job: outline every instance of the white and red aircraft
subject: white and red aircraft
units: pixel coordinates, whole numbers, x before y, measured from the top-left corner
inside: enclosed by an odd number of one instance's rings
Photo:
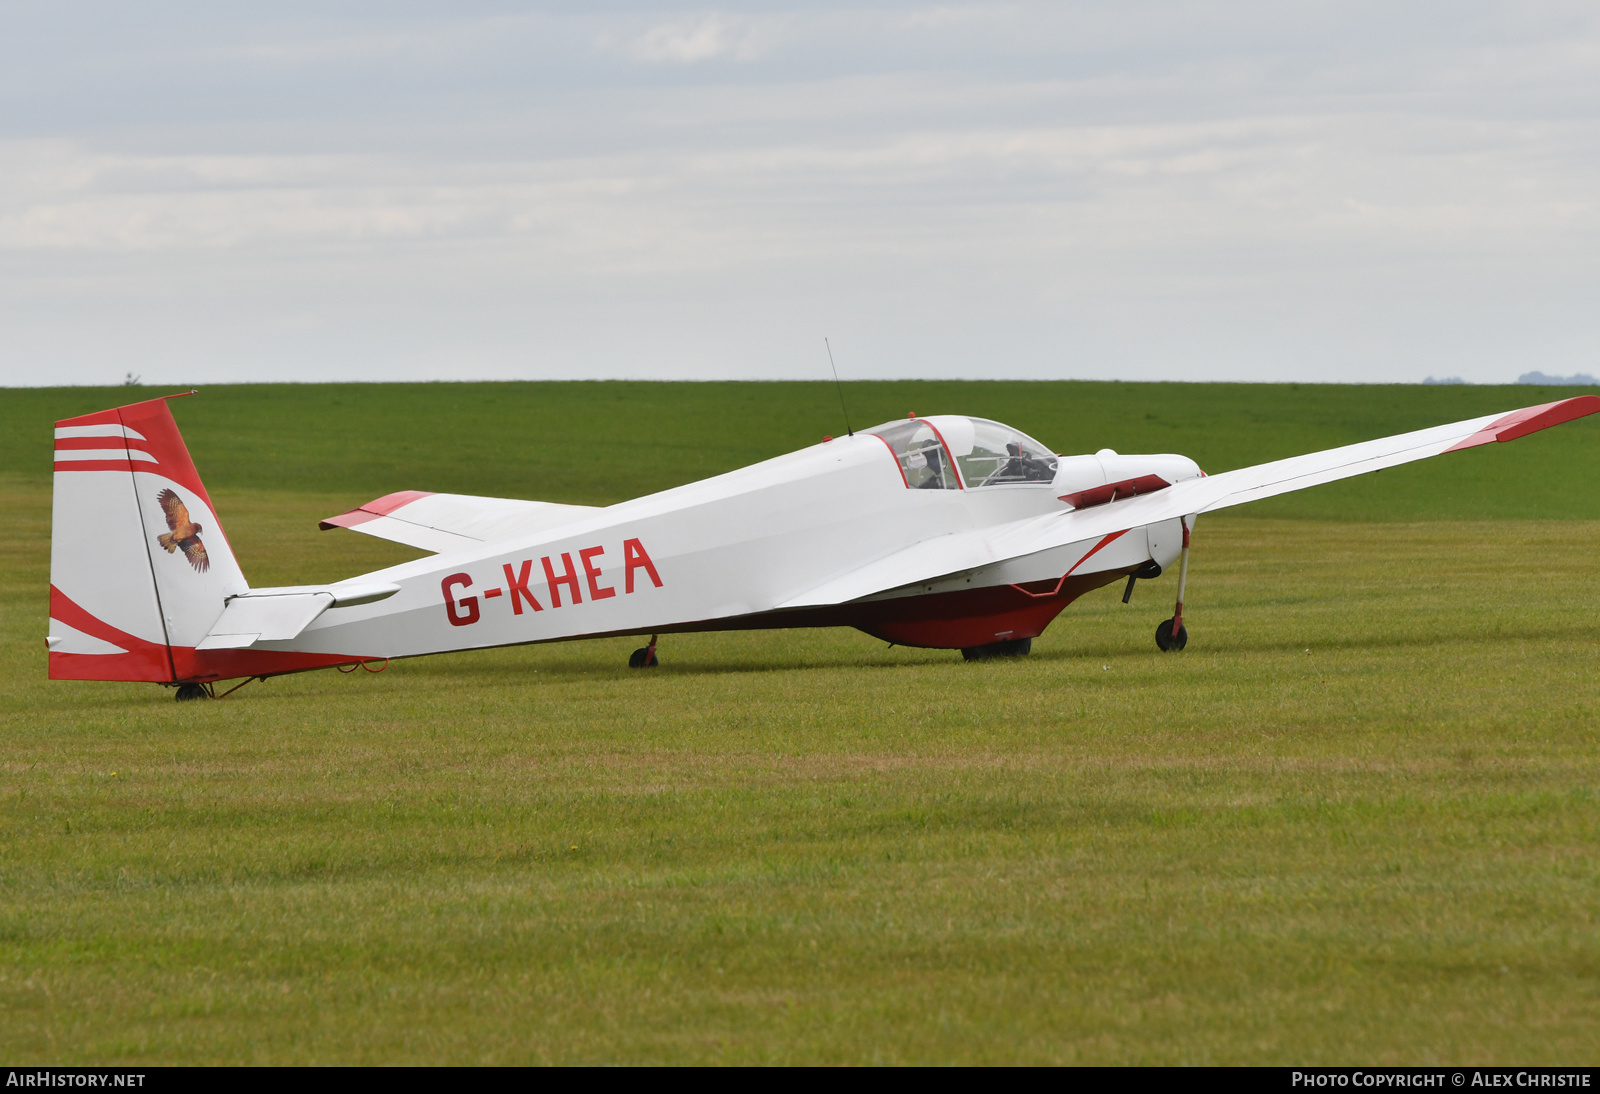
[[[214,683],[465,649],[614,635],[650,635],[630,663],[653,666],[659,634],[702,630],[845,626],[906,646],[960,649],[970,659],[1023,653],[1061,610],[1083,593],[1120,579],[1153,578],[1181,559],[1174,615],[1156,628],[1160,649],[1182,649],[1188,639],[1182,612],[1190,533],[1198,514],[1478,445],[1514,439],[1600,410],[1600,397],[1584,396],[1211,475],[1181,455],[1056,455],[1033,438],[995,421],[954,415],[912,416],[691,484],[603,508],[402,490],[322,522],[430,551],[429,557],[324,585],[253,589],[247,582],[163,398],[56,423],[48,672],[55,679],[149,681],[177,687],[179,700],[214,694]]]

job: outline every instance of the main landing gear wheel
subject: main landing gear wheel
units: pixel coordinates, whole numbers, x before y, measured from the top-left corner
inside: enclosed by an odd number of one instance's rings
[[[1164,652],[1184,650],[1187,642],[1187,630],[1182,624],[1178,624],[1176,634],[1173,633],[1174,619],[1169,619],[1158,625],[1156,632],[1156,643],[1159,649]]]
[[[1031,637],[1014,640],[1005,640],[981,646],[962,648],[963,659],[970,662],[1007,657],[1017,657],[1027,655],[1031,650]]]
[[[189,683],[178,686],[174,699],[179,702],[209,698],[209,694],[202,685],[195,683]]]

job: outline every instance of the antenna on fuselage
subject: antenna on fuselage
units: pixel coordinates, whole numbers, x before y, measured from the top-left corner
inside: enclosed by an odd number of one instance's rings
[[[853,436],[853,430],[850,426],[847,409],[840,382],[828,339],[825,336],[825,345],[828,355],[836,386],[836,390],[840,399],[842,411],[846,422],[848,435]]]

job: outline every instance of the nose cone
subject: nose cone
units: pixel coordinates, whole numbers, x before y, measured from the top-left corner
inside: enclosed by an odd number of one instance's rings
[[[1153,475],[1170,484],[1201,477],[1202,473],[1196,462],[1188,457],[1177,454],[1150,454],[1146,455],[1121,455],[1092,457],[1104,468],[1107,483]]]
[[[1196,462],[1191,458],[1177,454],[1162,454],[1150,458],[1152,472],[1172,484],[1201,477],[1203,473]]]
[[[1203,473],[1194,460],[1177,454],[1122,455],[1103,450],[1092,456],[1061,457],[1053,486],[1057,496],[1076,508],[1082,508],[1153,491],[1184,481],[1202,477]]]

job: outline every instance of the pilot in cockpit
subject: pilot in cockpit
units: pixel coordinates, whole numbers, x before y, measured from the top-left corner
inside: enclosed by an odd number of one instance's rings
[[[1016,484],[1048,485],[1054,478],[1058,461],[1044,446],[1012,428],[990,420],[950,415],[933,420],[915,418],[886,424],[866,432],[878,435],[897,461],[906,487],[918,490],[948,490]]]
[[[1022,444],[1015,442],[1007,442],[1004,447],[1009,458],[1002,469],[991,477],[992,482],[1048,482],[1053,479],[1056,468],[1055,461],[1038,458],[1025,450]]]
[[[926,461],[926,476],[922,482],[918,484],[918,489],[946,489],[945,479],[947,474],[942,449],[936,441],[922,451]]]
[[[909,445],[904,463],[907,474],[907,485],[914,489],[947,489],[947,466],[942,447],[932,430],[923,425],[915,438]]]

